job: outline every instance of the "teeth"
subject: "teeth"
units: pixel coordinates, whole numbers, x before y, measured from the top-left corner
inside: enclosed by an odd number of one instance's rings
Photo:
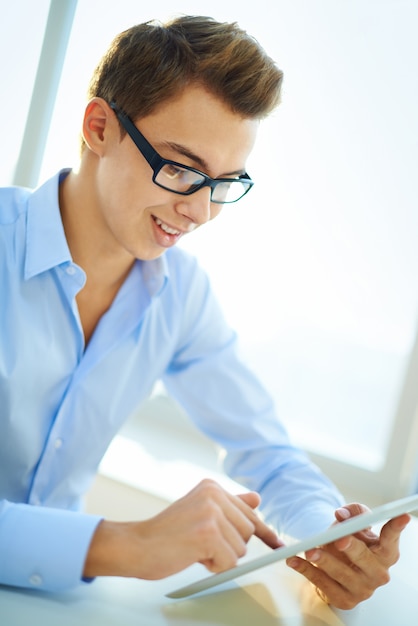
[[[155,221],[160,228],[165,232],[168,234],[173,235],[177,235],[181,232],[175,229],[171,228],[160,220],[159,218],[155,218]]]

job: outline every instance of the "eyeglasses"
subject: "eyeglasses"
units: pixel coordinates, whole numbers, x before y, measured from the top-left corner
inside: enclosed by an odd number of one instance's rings
[[[234,178],[221,178],[213,179],[196,169],[161,157],[142,134],[130,118],[115,103],[111,101],[110,106],[114,111],[119,121],[153,170],[153,182],[160,187],[181,195],[191,195],[207,185],[211,190],[210,200],[214,203],[220,204],[236,202],[244,196],[254,184],[250,177],[245,173]]]

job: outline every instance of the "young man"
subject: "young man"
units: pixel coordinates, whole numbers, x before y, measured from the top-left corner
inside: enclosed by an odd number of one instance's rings
[[[224,320],[204,275],[193,258],[174,246],[179,239],[217,216],[225,203],[234,202],[250,190],[252,183],[245,168],[260,122],[279,102],[282,73],[254,40],[234,24],[220,24],[209,18],[182,17],[166,25],[151,23],[136,26],[117,37],[94,74],[83,122],[83,145],[79,170],[64,170],[35,191],[8,188],[0,191],[0,267],[3,298],[0,331],[0,583],[57,590],[103,574],[155,579],[170,575],[198,561],[214,572],[236,565],[253,533],[273,548],[281,544],[275,533],[254,512],[259,503],[267,520],[279,530],[302,538],[362,510],[361,505],[343,505],[338,491],[289,441],[267,394],[235,354],[235,336]],[[197,425],[227,450],[225,466],[229,474],[252,491],[235,496],[211,481],[205,481],[154,519],[114,524],[80,512],[80,500],[90,485],[105,449],[124,420],[147,396],[158,378],[163,380],[169,392],[183,405]],[[342,608],[352,607],[388,580],[388,568],[396,561],[399,535],[409,518],[403,515],[385,525],[379,538],[369,533],[340,540],[333,545],[288,562],[311,581],[326,600]]]

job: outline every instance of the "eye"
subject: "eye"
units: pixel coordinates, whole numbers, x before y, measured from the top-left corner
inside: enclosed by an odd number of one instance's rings
[[[180,179],[185,176],[186,172],[188,171],[173,164],[166,164],[163,169],[164,174],[169,178],[173,180],[174,179]]]
[[[201,185],[204,180],[204,176],[193,170],[184,167],[175,163],[166,163],[161,171],[166,179],[169,179],[177,188],[186,189]]]

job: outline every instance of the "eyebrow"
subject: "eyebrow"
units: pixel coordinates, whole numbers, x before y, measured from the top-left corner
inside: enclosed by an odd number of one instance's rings
[[[197,155],[190,150],[186,147],[182,145],[175,142],[166,141],[161,143],[162,146],[167,146],[173,150],[195,162],[204,173],[209,172],[209,166],[207,162],[201,157]],[[224,174],[219,178],[231,176],[241,175],[245,174],[245,169],[240,169],[235,171]]]

